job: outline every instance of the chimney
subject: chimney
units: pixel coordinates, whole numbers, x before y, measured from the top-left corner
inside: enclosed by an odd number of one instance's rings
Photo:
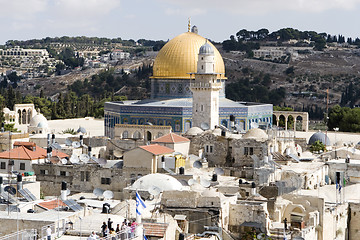
[[[67,200],[67,183],[66,181],[62,181],[61,186],[61,200],[63,201]]]
[[[17,190],[22,190],[23,186],[22,180],[22,176],[23,175],[19,174],[17,176]]]

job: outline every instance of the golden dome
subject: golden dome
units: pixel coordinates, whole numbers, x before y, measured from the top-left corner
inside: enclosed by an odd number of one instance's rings
[[[197,63],[199,50],[201,46],[205,44],[206,39],[199,35],[195,33],[191,32],[186,32],[179,35],[171,40],[162,47],[157,56],[154,63],[153,68],[153,74],[152,78],[175,79],[189,79],[190,77],[189,73],[193,73],[197,71]],[[215,52],[215,73],[221,73],[221,78],[225,78],[225,69],[223,60],[219,52],[213,44],[208,41],[209,44],[214,48]]]

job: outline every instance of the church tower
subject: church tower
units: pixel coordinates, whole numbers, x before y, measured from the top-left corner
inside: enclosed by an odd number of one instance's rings
[[[222,88],[222,84],[220,78],[218,81],[218,73],[215,73],[215,56],[213,47],[207,42],[201,46],[198,54],[197,71],[196,73],[192,73],[195,77],[191,82],[190,86],[193,94],[192,122],[192,127],[199,127],[205,130],[208,129],[214,129],[216,125],[219,125],[219,93]]]

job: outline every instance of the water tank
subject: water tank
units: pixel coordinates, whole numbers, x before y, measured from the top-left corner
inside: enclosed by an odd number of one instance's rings
[[[22,182],[22,176],[23,175],[19,174],[17,176],[17,182]]]
[[[179,235],[179,240],[184,240],[184,235],[185,234],[181,233]]]
[[[185,169],[182,167],[179,168],[179,173],[180,175],[184,175],[185,173]]]
[[[66,181],[62,181],[61,185],[61,189],[62,191],[66,191],[67,189],[67,182]]]
[[[106,214],[110,213],[110,204],[108,203],[104,203],[102,209],[102,213],[106,213]]]
[[[243,184],[243,180],[241,179],[239,179],[239,183],[240,185]]]
[[[217,174],[213,174],[212,177],[211,181],[212,180],[213,181],[217,181]]]

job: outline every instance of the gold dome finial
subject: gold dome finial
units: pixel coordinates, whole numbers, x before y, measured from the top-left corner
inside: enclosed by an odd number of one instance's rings
[[[189,17],[188,22],[188,32],[190,32],[191,28],[190,30],[191,26],[191,17]]]

